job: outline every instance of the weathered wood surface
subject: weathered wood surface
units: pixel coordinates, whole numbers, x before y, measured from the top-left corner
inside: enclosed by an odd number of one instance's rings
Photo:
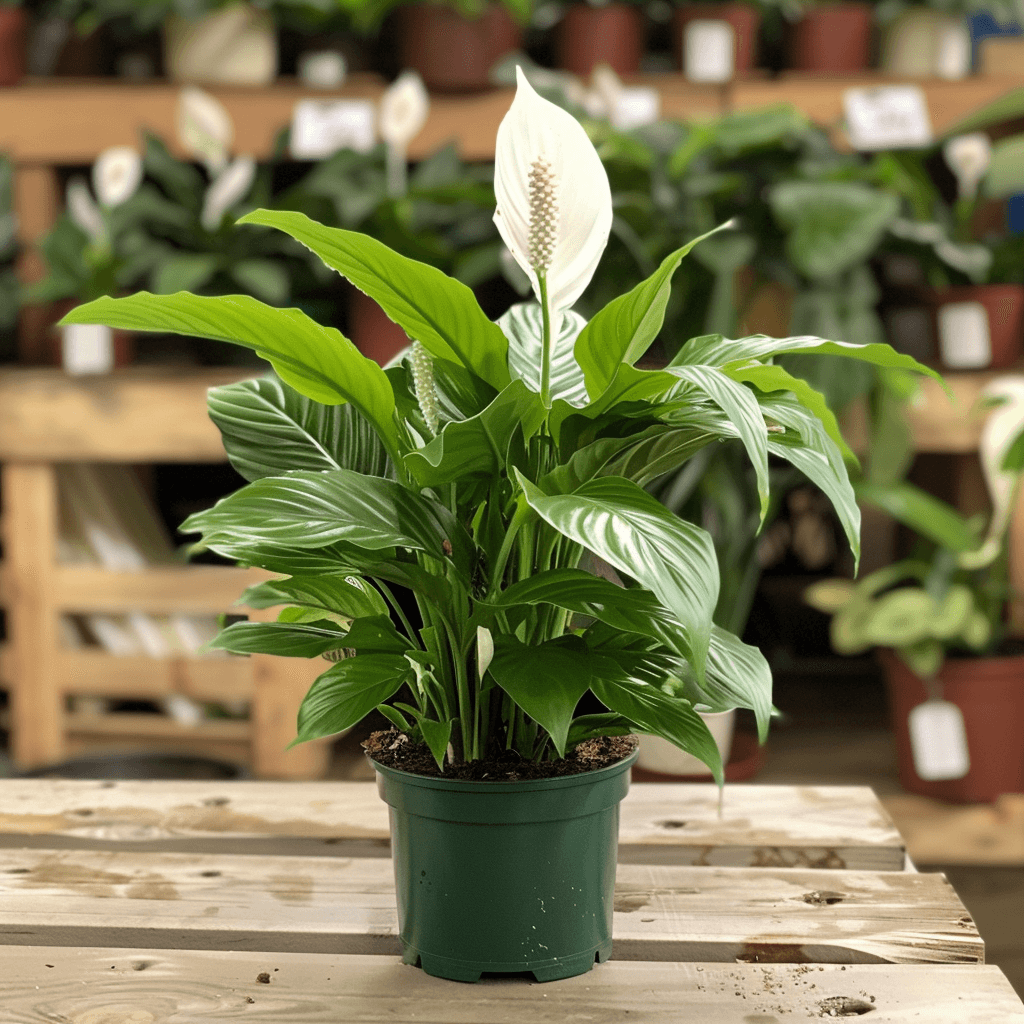
[[[253,949],[297,952],[400,953],[391,861],[387,859],[205,855],[26,849],[0,851],[0,944]],[[718,962],[908,963],[983,962],[985,950],[973,922],[950,885],[938,874],[620,865],[616,881],[614,930],[616,959]]]
[[[559,1024],[569,1021],[615,1024],[633,1020],[647,1024],[774,1024],[867,1015],[872,1024],[1024,1024],[1024,1008],[1001,972],[995,967],[941,965],[910,968],[886,965],[831,966],[609,962],[580,977],[540,985],[517,979],[466,985],[432,978],[392,957],[318,954],[136,950],[23,947],[6,950],[0,989],[5,1024],[198,1024],[242,1020],[284,1024],[412,1022],[419,1024]]]
[[[204,850],[232,840],[274,839],[277,852],[345,852],[339,845],[349,840],[381,845],[388,841],[387,809],[370,782],[101,782],[9,780],[0,789],[0,846],[25,846],[19,837],[63,837],[66,841],[149,842],[171,849],[182,840],[205,842]],[[868,787],[727,786],[721,818],[715,787],[704,784],[634,784],[621,807],[620,859],[624,861],[748,867],[792,867],[901,871],[906,858],[902,839],[886,812]],[[250,845],[252,853],[268,850]]]

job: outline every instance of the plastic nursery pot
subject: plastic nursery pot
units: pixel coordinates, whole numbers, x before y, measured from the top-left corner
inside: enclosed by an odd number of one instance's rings
[[[69,374],[78,375],[101,374],[132,364],[135,356],[135,335],[131,332],[99,325],[86,325],[72,324],[54,328],[46,355],[49,365],[60,366]],[[54,304],[56,318],[60,319],[79,303],[73,300],[65,300]]]
[[[860,2],[815,4],[807,8],[801,19],[793,27],[791,41],[791,64],[797,70],[830,73],[856,72],[865,69],[868,65],[873,17],[873,6]]]
[[[582,77],[588,76],[598,64],[608,64],[618,75],[632,75],[638,72],[644,49],[644,25],[642,9],[633,5],[613,2],[597,7],[578,2],[569,4],[558,27],[556,43],[557,62],[560,67]]]
[[[234,3],[193,20],[171,14],[164,23],[164,64],[168,77],[175,82],[251,86],[268,85],[276,79],[278,68],[278,46],[276,28],[271,13],[248,3]]]
[[[900,782],[910,792],[952,802],[993,802],[1000,794],[1024,792],[1024,656],[981,658],[947,659],[938,676],[942,698],[958,706],[963,716],[971,767],[963,778],[928,781],[921,779],[915,770],[908,720],[911,710],[925,701],[928,695],[924,684],[894,652],[882,649],[879,654],[885,675],[896,742]]]
[[[677,775],[682,776],[710,774],[709,769],[699,759],[681,750],[668,741],[658,736],[644,735],[640,740],[637,767],[665,775]],[[732,710],[718,713],[699,713],[713,736],[724,764],[728,764],[734,736],[736,713]]]
[[[724,22],[731,28],[733,35],[733,64],[731,77],[742,77],[750,72],[755,66],[758,36],[761,18],[757,8],[745,3],[688,3],[676,8],[673,18],[673,47],[677,66],[690,78],[695,68],[688,67],[686,42],[688,30],[693,31],[692,22]],[[693,44],[699,44],[699,39],[693,39]]]
[[[348,328],[350,338],[363,355],[373,359],[383,366],[409,345],[410,341],[404,330],[390,319],[376,302],[364,293],[352,287],[349,291],[348,316]]]
[[[881,42],[880,67],[884,73],[899,77],[926,78],[935,76],[949,80],[961,79],[969,75],[971,64],[971,39],[965,20],[924,7],[911,7],[883,29]]]
[[[627,792],[636,751],[612,766],[580,775],[528,781],[466,781],[416,775],[374,764],[379,792],[389,807],[398,914],[404,963],[419,964],[427,974],[462,981],[478,981],[483,972],[513,973],[530,972],[540,982],[583,974],[612,954],[612,919],[620,802]]]
[[[1016,364],[1024,346],[1024,286],[1008,284],[952,287],[933,294],[939,359],[944,366],[951,369],[1007,368]]]
[[[398,12],[399,54],[401,67],[418,71],[428,89],[443,92],[484,90],[490,86],[489,71],[502,56],[520,47],[521,32],[507,8],[497,3],[490,4],[478,18],[467,18],[451,7],[438,3],[422,2],[402,6]]]

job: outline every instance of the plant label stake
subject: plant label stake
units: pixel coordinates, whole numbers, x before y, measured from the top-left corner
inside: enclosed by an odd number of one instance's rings
[[[931,143],[933,135],[927,101],[923,90],[917,86],[901,85],[875,88],[853,88],[845,90],[843,99],[847,133],[854,148],[863,151],[924,147]]]
[[[684,32],[684,58],[685,76],[690,82],[705,83],[721,83],[731,81],[735,72],[735,52],[736,48],[735,31],[732,25],[723,20],[695,19],[686,24]]]
[[[940,357],[944,365],[953,369],[977,369],[989,366],[992,360],[990,329],[987,312],[981,302],[958,302],[943,304],[938,311],[938,328]]]
[[[375,106],[368,100],[321,100],[305,99],[297,102],[293,110],[290,149],[292,157],[301,160],[314,160],[326,158],[341,148],[348,148],[363,153],[368,152],[375,144]]]
[[[915,771],[922,780],[930,781],[963,778],[971,768],[963,715],[958,706],[942,699],[929,699],[912,710],[909,715],[909,728]]]

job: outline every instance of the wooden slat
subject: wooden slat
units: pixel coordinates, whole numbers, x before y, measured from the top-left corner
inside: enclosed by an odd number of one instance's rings
[[[72,734],[111,737],[123,741],[146,741],[152,739],[178,740],[187,737],[204,737],[212,742],[221,741],[247,743],[249,739],[250,725],[246,720],[224,719],[207,719],[194,726],[181,724],[169,716],[158,714],[134,713],[115,713],[99,715],[91,713],[72,713],[64,715],[65,728]]]
[[[0,943],[23,945],[108,945],[205,949],[244,948],[281,951],[400,954],[391,860],[369,858],[279,857],[27,849],[0,851]],[[616,880],[614,929],[616,959],[657,961],[867,963],[955,963],[984,961],[984,946],[967,911],[942,875],[929,874],[621,865]]]
[[[171,657],[158,659],[142,656],[116,656],[97,650],[61,651],[56,660],[56,672],[59,687],[67,694],[81,694],[132,699],[154,699],[180,693],[198,701],[220,702],[251,699],[253,692],[253,672],[251,659],[242,657]]]
[[[435,1024],[539,1024],[587,1020],[603,1024],[637,1019],[645,1024],[696,1021],[706,1024],[776,1024],[869,1014],[874,1022],[921,1021],[930,1024],[1024,1024],[1024,1007],[998,968],[982,966],[851,966],[606,963],[579,977],[539,986],[521,980],[488,980],[476,985],[457,984],[430,977],[392,957],[331,954],[172,951],[50,947],[23,947],[7,949],[0,986],[6,1024],[31,1024],[62,1019],[77,1024],[151,1024],[175,1020],[197,1024],[240,1018],[277,1024],[336,1024],[341,1021]]]
[[[0,370],[0,461],[216,462],[226,460],[219,434],[206,412],[206,389],[255,375],[238,369],[207,369],[195,371],[140,369],[121,370],[108,375],[70,377],[57,370]]]
[[[0,835],[57,835],[86,840],[111,840],[144,834],[149,841],[231,839],[254,836],[295,841],[297,850],[308,851],[308,841],[370,840],[381,844],[388,840],[387,808],[370,782],[259,783],[147,782],[45,782],[12,779],[0,787]],[[620,859],[652,863],[899,871],[906,860],[902,839],[868,787],[804,787],[728,785],[722,818],[718,818],[716,788],[700,784],[634,784],[621,807]]]

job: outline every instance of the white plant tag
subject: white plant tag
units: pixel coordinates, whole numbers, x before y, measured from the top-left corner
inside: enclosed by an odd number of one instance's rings
[[[864,151],[924,147],[932,142],[932,128],[925,94],[920,87],[912,85],[899,85],[870,88],[851,88],[844,91],[844,105],[849,139],[855,149]]]
[[[909,730],[915,771],[922,780],[933,781],[963,778],[969,770],[970,762],[967,740],[962,713],[957,705],[943,700],[929,700],[911,709],[908,718]]]
[[[690,82],[709,83],[729,82],[735,75],[735,31],[732,25],[722,20],[696,19],[686,23],[684,30],[684,60],[685,76]]]
[[[950,80],[959,80],[964,78],[970,73],[972,50],[971,37],[965,23],[954,22],[939,26],[934,71],[939,78]]]
[[[113,332],[109,326],[95,324],[69,324],[62,327],[62,364],[65,372],[76,375],[109,373],[114,368],[114,353]]]
[[[360,152],[368,152],[376,142],[375,111],[373,103],[368,100],[325,100],[303,99],[296,103],[292,117],[290,151],[293,158],[301,160],[324,159],[343,147]]]
[[[958,302],[943,304],[938,311],[938,338],[940,359],[947,367],[957,369],[977,369],[989,366],[992,358],[990,330],[987,312],[980,302]]]
[[[610,118],[612,125],[621,130],[628,130],[656,122],[660,115],[660,95],[656,89],[645,87],[625,87],[618,93]]]
[[[308,51],[299,56],[297,62],[297,76],[303,85],[310,88],[325,89],[339,89],[344,83],[347,72],[347,64],[344,56],[340,53],[328,50],[322,51]]]

